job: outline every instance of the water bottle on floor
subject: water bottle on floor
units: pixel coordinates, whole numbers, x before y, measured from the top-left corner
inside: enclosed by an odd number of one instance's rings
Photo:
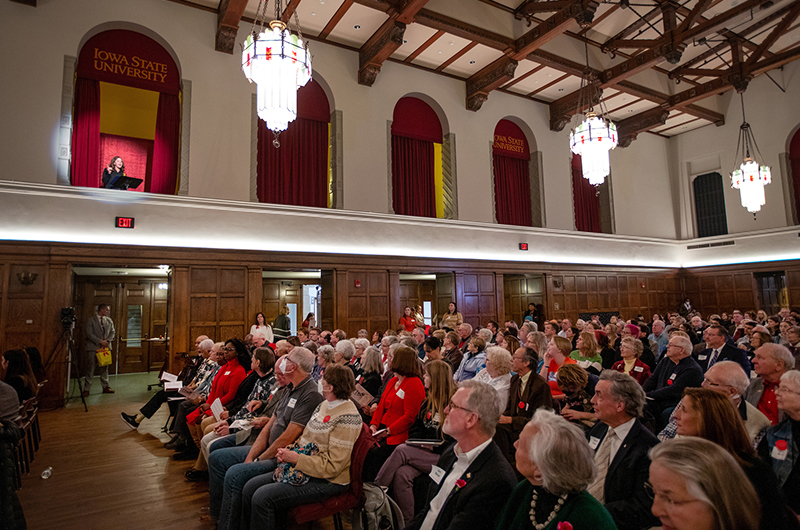
[[[47,479],[51,476],[52,472],[52,467],[48,467],[42,472],[41,477],[43,479]]]

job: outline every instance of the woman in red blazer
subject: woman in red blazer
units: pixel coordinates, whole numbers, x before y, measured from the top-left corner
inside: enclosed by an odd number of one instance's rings
[[[611,369],[630,375],[641,385],[650,377],[650,370],[648,366],[639,359],[643,351],[643,345],[641,340],[631,337],[626,337],[622,339],[620,346],[620,353],[623,360],[615,362]]]
[[[234,399],[240,384],[245,378],[250,365],[250,356],[243,342],[238,339],[229,339],[226,343],[224,349],[225,364],[221,366],[214,379],[206,402],[186,417],[188,425],[194,423],[203,416],[209,416],[213,413],[209,410],[211,405],[218,397],[224,407],[228,405]]]
[[[400,346],[394,353],[390,368],[396,375],[387,382],[386,386],[370,423],[370,431],[380,444],[369,451],[364,464],[363,476],[365,481],[372,482],[383,464],[397,446],[408,440],[408,431],[415,421],[425,397],[425,390],[422,378],[422,370],[417,352],[407,346]]]

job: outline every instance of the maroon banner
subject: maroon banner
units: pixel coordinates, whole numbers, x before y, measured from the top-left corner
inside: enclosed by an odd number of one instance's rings
[[[503,119],[499,121],[495,129],[492,148],[494,154],[527,160],[530,160],[529,148],[526,137],[520,127],[508,120]]]
[[[119,29],[102,32],[90,38],[84,45],[80,51],[77,68],[77,75],[81,77],[143,89],[173,94],[178,94],[180,89],[180,75],[176,64],[169,52],[153,39],[137,32]]]
[[[393,113],[393,120],[391,128],[392,135],[436,143],[442,143],[443,139],[442,127],[436,112],[426,103],[418,98],[408,96],[400,99],[395,106]]]

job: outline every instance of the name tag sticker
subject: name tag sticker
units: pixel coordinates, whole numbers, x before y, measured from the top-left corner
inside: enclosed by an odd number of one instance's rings
[[[675,380],[677,375],[673,373],[669,378],[671,380]]]
[[[440,484],[442,479],[445,477],[445,471],[441,468],[433,464],[430,474],[431,479],[437,484]]]
[[[440,417],[439,413],[437,413],[433,415],[432,421],[435,423],[439,423],[440,421]]]
[[[643,372],[643,369],[645,369],[641,366],[635,366],[633,369],[633,371],[638,372]]]
[[[405,396],[404,389],[403,391],[402,389],[397,391],[396,396],[401,399],[404,399],[404,394]]]
[[[231,372],[230,371],[226,371],[224,375],[230,375]]]
[[[591,436],[589,441],[590,449],[595,450],[598,446],[600,442],[600,439],[596,437],[592,436]]]
[[[702,361],[707,359],[709,357],[706,355],[698,355],[698,360]]]
[[[777,447],[773,447],[771,454],[771,457],[776,460],[783,460],[787,459],[788,449],[781,450]]]
[[[288,403],[287,407],[290,408],[294,408],[296,404],[297,400],[296,398],[291,398]]]

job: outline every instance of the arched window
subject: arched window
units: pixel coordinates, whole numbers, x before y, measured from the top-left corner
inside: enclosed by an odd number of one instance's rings
[[[697,231],[697,237],[707,237],[728,234],[722,177],[719,173],[714,172],[698,176],[693,180],[693,185]]]
[[[258,202],[328,208],[329,167],[330,108],[328,98],[320,85],[313,79],[298,91],[298,118],[291,122],[286,130],[279,135],[280,147],[273,146],[274,134],[266,127],[264,120],[258,119],[257,192]]]
[[[394,109],[391,131],[392,206],[394,213],[398,214],[425,217],[444,217],[441,201],[442,173],[442,158],[441,149],[443,138],[442,127],[438,117],[433,109],[421,99],[413,97],[404,97],[399,100]]]
[[[509,120],[504,119],[499,121],[494,131],[493,150],[493,166],[495,197],[495,209],[497,223],[522,226],[532,226],[531,193],[531,187],[529,171],[530,157],[530,152],[527,140],[521,128]]]
[[[123,158],[126,176],[142,179],[142,183],[131,190],[175,195],[178,178],[181,115],[180,98],[180,74],[178,66],[170,53],[160,44],[150,37],[129,29],[114,29],[98,33],[87,40],[80,50],[76,71],[72,141],[71,183],[76,186],[103,187],[102,172],[116,155]]]
[[[794,216],[796,220],[800,219],[800,129],[794,135],[790,143],[789,161],[790,163],[792,177],[790,181],[791,187],[793,194]]]

